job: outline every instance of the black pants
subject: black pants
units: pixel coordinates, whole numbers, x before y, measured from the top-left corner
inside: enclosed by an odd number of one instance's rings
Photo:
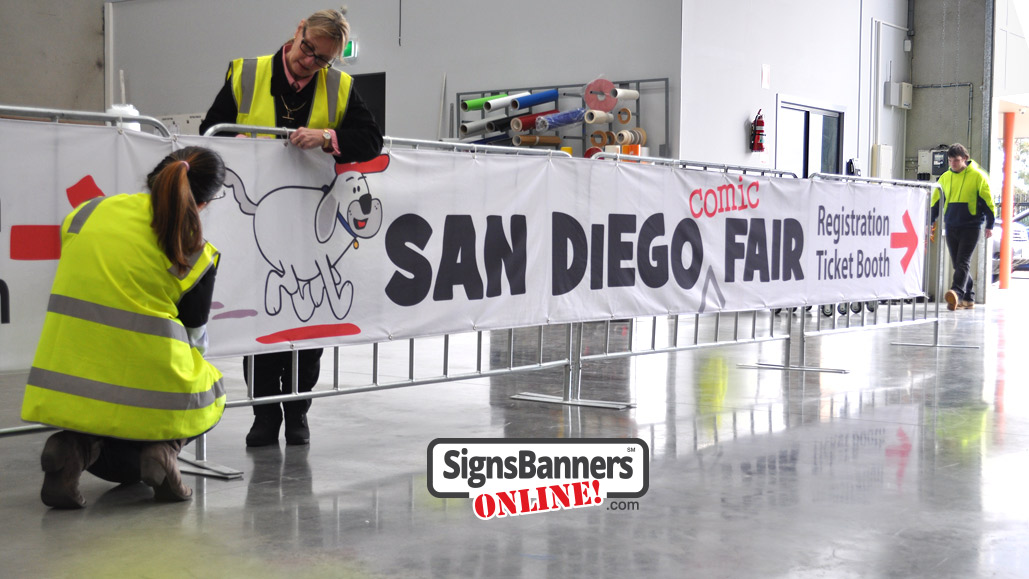
[[[974,301],[973,281],[970,270],[972,256],[978,242],[980,229],[976,228],[948,228],[946,232],[946,240],[954,271],[951,289],[957,293],[960,300],[965,301]]]
[[[107,437],[93,437],[101,439],[102,443],[98,457],[86,470],[92,474],[106,481],[122,484],[141,482],[140,455],[143,449],[155,441],[143,441],[129,440]],[[197,438],[193,437],[186,441],[183,447]]]
[[[256,398],[292,393],[292,351],[254,355],[254,394]],[[312,349],[298,351],[298,393],[311,392],[317,382],[320,372],[320,359],[324,349]],[[282,410],[275,404],[254,405],[254,415],[269,414],[281,414],[283,409],[287,415],[306,413],[311,403],[310,399],[282,403]],[[249,379],[248,365],[244,360],[244,377]]]

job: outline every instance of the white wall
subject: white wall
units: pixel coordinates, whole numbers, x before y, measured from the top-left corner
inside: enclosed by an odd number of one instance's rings
[[[782,96],[817,106],[844,109],[843,160],[858,157],[864,161],[867,175],[871,142],[894,144],[895,167],[902,167],[904,113],[882,106],[881,84],[891,76],[894,81],[911,82],[909,57],[902,49],[907,19],[907,5],[905,0],[784,0],[773,3],[755,2],[711,2],[703,0],[683,0],[682,114],[679,152],[683,158],[774,168],[776,163],[775,124],[777,97]],[[761,108],[767,125],[766,153],[752,153],[748,147],[749,123]],[[770,88],[762,88],[762,65],[770,66]],[[882,30],[881,43],[876,41],[875,30]],[[880,85],[877,89],[873,82],[878,77]]]
[[[103,109],[103,0],[0,0],[0,37],[3,41],[3,57],[0,62],[0,104],[19,106],[99,111]]]
[[[601,74],[613,80],[662,77],[670,78],[673,134],[669,143],[677,143],[680,0],[659,0],[630,4],[617,0],[525,0],[516,5],[459,0],[438,1],[422,0],[347,0],[353,36],[359,41],[359,61],[343,68],[352,74],[386,72],[386,132],[397,137],[436,139],[439,121],[440,97],[445,73],[448,109],[457,92],[499,88],[588,82]],[[323,0],[276,2],[265,0],[135,0],[114,5],[114,53],[110,71],[125,70],[127,99],[145,114],[156,116],[206,111],[221,85],[226,67],[231,58],[272,53],[291,36],[298,22],[317,9],[332,7]]]
[[[914,106],[919,112],[910,119],[908,131],[909,155],[915,155],[918,149],[927,149],[941,144],[964,143],[969,149],[973,158],[985,166],[989,166],[990,149],[983,144],[990,128],[984,125],[984,118],[990,114],[991,104],[988,92],[993,70],[987,70],[988,48],[992,51],[993,45],[987,46],[988,13],[993,7],[993,1],[941,0],[919,0],[914,4],[918,23],[914,40],[915,85],[958,85],[938,88],[915,89]]]

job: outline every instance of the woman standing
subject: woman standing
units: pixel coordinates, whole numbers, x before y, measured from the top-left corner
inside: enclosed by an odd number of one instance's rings
[[[142,481],[154,488],[156,500],[189,500],[193,491],[183,483],[177,464],[178,453],[188,440],[210,430],[220,419],[226,401],[220,371],[203,359],[207,341],[206,327],[219,257],[217,250],[204,240],[199,212],[212,200],[223,196],[224,164],[216,152],[200,147],[188,147],[165,156],[147,177],[149,193],[127,194],[95,198],[77,207],[63,222],[61,254],[42,331],[23,399],[22,419],[64,429],[48,438],[40,459],[45,475],[40,498],[46,505],[57,508],[83,508],[86,503],[77,486],[83,469],[111,482],[126,483]]]

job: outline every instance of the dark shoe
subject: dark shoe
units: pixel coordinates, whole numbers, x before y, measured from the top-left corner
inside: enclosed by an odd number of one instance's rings
[[[947,308],[951,311],[956,311],[959,300],[957,293],[953,290],[948,290],[945,294],[944,298],[947,304]]]
[[[306,414],[287,414],[285,418],[285,436],[287,445],[305,445],[309,444],[310,432],[306,416]]]
[[[93,463],[99,455],[101,443],[99,438],[69,431],[60,431],[47,439],[41,457],[41,466],[45,474],[41,494],[41,501],[48,506],[61,509],[81,509],[87,504],[78,489],[81,473]]]
[[[961,300],[956,309],[974,309],[975,305],[975,302],[970,300]]]
[[[192,491],[183,481],[177,463],[178,455],[185,441],[181,440],[171,440],[152,443],[144,447],[140,454],[140,468],[142,481],[153,488],[155,500],[162,502],[179,502],[189,500],[192,496]]]
[[[266,446],[278,443],[279,430],[282,423],[282,418],[281,414],[276,415],[263,410],[259,406],[255,408],[255,420],[249,432],[246,437],[246,445],[249,447],[257,447]],[[270,405],[277,412],[281,412],[278,405]]]

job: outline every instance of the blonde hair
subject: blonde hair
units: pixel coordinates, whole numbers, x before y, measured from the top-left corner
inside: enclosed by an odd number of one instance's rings
[[[317,11],[305,20],[307,29],[312,35],[328,38],[334,42],[334,56],[338,57],[342,52],[349,38],[350,26],[345,16],[346,6],[337,10],[331,9]]]

